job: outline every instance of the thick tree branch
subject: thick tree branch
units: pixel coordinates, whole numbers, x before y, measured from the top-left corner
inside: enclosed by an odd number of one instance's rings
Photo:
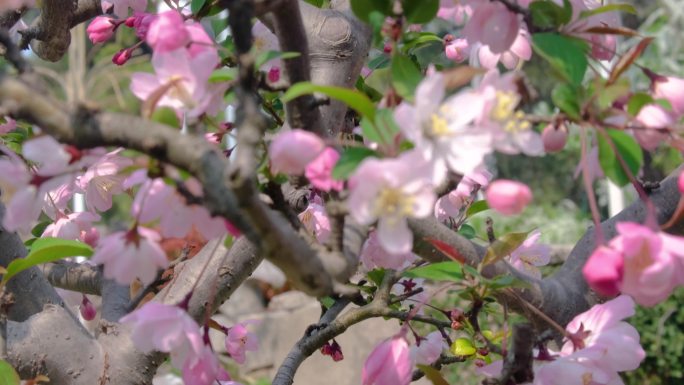
[[[60,261],[56,262],[39,265],[39,268],[52,286],[67,290],[70,290],[92,295],[101,295],[102,284],[103,278],[100,270],[91,265],[65,261]]]

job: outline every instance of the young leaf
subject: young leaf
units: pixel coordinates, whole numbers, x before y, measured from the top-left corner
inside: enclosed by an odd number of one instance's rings
[[[389,0],[351,0],[351,8],[355,15],[360,19],[366,22],[369,22],[370,14],[375,11],[380,13],[384,15],[389,15],[392,13],[392,9],[393,1]]]
[[[632,175],[636,175],[643,164],[643,153],[640,146],[633,137],[622,131],[610,129],[606,131],[607,135],[613,143],[615,148],[626,164]],[[624,186],[629,183],[629,178],[619,161],[608,140],[604,135],[598,135],[599,158],[599,162],[605,175],[618,186]]]
[[[202,8],[205,5],[206,1],[207,0],[192,0],[191,3],[191,7],[190,7],[192,14],[197,14]]]
[[[650,95],[642,92],[634,93],[630,98],[627,106],[627,110],[629,114],[633,116],[637,116],[642,107],[648,104],[654,103],[655,99]]]
[[[550,63],[553,68],[566,80],[575,85],[580,85],[583,79],[588,66],[588,61],[587,57],[588,47],[587,43],[581,40],[571,37],[554,33],[538,33],[533,35],[533,46],[535,51]]]
[[[614,83],[633,63],[646,49],[654,39],[652,37],[648,37],[641,40],[637,45],[633,47],[624,55],[620,59],[615,65],[611,72],[608,80],[608,84]]]
[[[571,20],[572,14],[572,8],[568,0],[565,0],[565,6],[562,7],[551,1],[547,0],[541,0],[530,3],[529,8],[532,18],[534,24],[541,28],[551,28],[567,24]]]
[[[56,261],[65,258],[79,256],[90,257],[93,253],[93,249],[87,244],[75,241],[56,238],[39,238],[32,245],[29,253],[26,257],[13,260],[7,267],[7,272],[4,276],[2,281],[6,282],[15,275],[31,267],[44,263]]]
[[[407,19],[410,23],[419,24],[427,23],[435,17],[439,9],[440,4],[440,0],[401,0],[402,8]]]
[[[321,93],[343,102],[363,116],[371,119],[375,119],[375,107],[372,101],[364,94],[356,90],[339,87],[316,85],[309,82],[300,82],[290,87],[286,93],[280,98],[284,102],[288,102],[302,95],[316,93]]]
[[[457,356],[469,356],[474,355],[477,351],[477,349],[469,339],[465,338],[459,338],[455,340],[450,349],[453,354]]]
[[[476,214],[489,209],[489,208],[488,204],[486,200],[482,200],[472,203],[466,212],[466,217],[470,217]]]
[[[483,265],[488,265],[496,262],[509,255],[519,247],[527,238],[529,231],[528,232],[510,233],[504,235],[500,237],[487,248],[487,252],[483,261]]]
[[[423,278],[435,281],[453,281],[457,282],[461,281],[464,277],[461,264],[456,262],[448,261],[444,262],[440,262],[411,269],[405,272],[404,276],[415,278]]]
[[[623,12],[633,14],[637,14],[635,7],[629,4],[609,4],[597,8],[580,12],[579,18],[581,19],[600,14],[608,12]]]
[[[393,56],[391,68],[392,78],[392,84],[399,95],[408,100],[413,100],[413,95],[416,88],[422,79],[422,75],[419,69],[413,61],[406,56],[399,54]]]
[[[581,120],[580,105],[579,100],[580,96],[577,88],[565,83],[562,83],[555,86],[551,93],[552,100],[557,107],[571,118],[577,120]]]
[[[21,380],[15,369],[6,361],[0,359],[0,384],[7,385],[20,385]]]
[[[377,154],[375,151],[361,147],[352,147],[345,149],[332,172],[332,178],[336,180],[345,180],[355,171],[358,166],[365,158],[373,156],[377,158]]]

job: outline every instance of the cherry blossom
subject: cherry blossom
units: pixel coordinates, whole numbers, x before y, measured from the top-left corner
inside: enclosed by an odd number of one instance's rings
[[[430,179],[432,174],[431,165],[427,164],[419,153],[413,151],[402,154],[399,158],[381,160],[373,157],[365,159],[351,177],[349,181],[350,193],[347,203],[352,217],[361,224],[368,225],[378,220],[377,230],[379,243],[387,251],[394,254],[406,253],[410,251],[413,243],[413,235],[406,222],[406,217],[421,218],[431,214],[435,199]]]
[[[113,233],[102,239],[91,260],[95,263],[104,265],[104,277],[113,279],[122,284],[131,284],[136,277],[145,284],[149,284],[153,282],[157,274],[157,269],[168,267],[168,261],[166,255],[159,245],[160,238],[159,234],[149,229],[137,225],[133,230]]]
[[[585,265],[583,269],[584,276],[588,284],[597,292],[602,295],[609,296],[614,296],[620,293],[620,285],[623,279],[624,273],[624,262],[621,253],[609,247],[603,246],[599,246],[592,254]]]
[[[413,365],[411,361],[409,346],[403,335],[398,335],[381,343],[371,352],[364,365],[362,372],[362,385],[408,385],[411,381],[412,369]]]
[[[79,212],[66,215],[62,214],[58,216],[57,220],[46,227],[42,235],[44,237],[52,237],[75,240],[84,240],[89,231],[91,231],[92,223],[100,220],[99,215],[88,212]]]

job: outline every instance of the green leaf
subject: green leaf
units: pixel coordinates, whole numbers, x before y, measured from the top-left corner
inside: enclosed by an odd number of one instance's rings
[[[323,6],[324,2],[324,0],[305,0],[306,2],[319,8],[320,8]]]
[[[197,14],[202,8],[205,5],[206,1],[207,0],[192,0],[191,3],[191,10],[192,14]]]
[[[300,82],[290,87],[286,93],[280,98],[284,102],[288,102],[298,97],[306,94],[319,93],[324,94],[330,97],[341,101],[358,112],[361,116],[369,118],[373,120],[375,117],[375,107],[372,101],[364,94],[356,90],[339,87],[316,85],[309,82]]]
[[[0,384],[5,385],[20,385],[21,380],[15,369],[7,362],[3,360],[0,360]]]
[[[641,148],[633,137],[623,131],[608,129],[606,131],[607,135],[613,143],[616,149],[626,164],[632,175],[636,175],[643,164],[643,153]],[[607,138],[603,135],[598,135],[599,162],[605,175],[618,186],[624,186],[629,183],[629,177],[621,165]]]
[[[259,68],[266,63],[272,60],[280,58],[281,59],[288,59],[298,57],[301,55],[299,52],[285,52],[269,50],[260,54],[255,61],[255,68]]]
[[[392,84],[399,95],[408,100],[413,100],[413,96],[416,88],[422,79],[422,75],[418,67],[411,59],[404,55],[395,54],[392,59],[391,71],[392,75]]]
[[[627,106],[627,110],[630,115],[634,116],[638,115],[641,108],[648,104],[654,103],[654,99],[651,95],[644,93],[634,93],[630,98]]]
[[[362,147],[352,147],[344,150],[340,157],[332,173],[332,178],[336,180],[345,180],[352,174],[363,160],[369,157],[377,157],[377,153],[375,151]]]
[[[328,309],[334,305],[335,301],[332,297],[328,296],[326,296],[319,299],[320,303],[326,308]]]
[[[426,378],[434,385],[450,385],[443,377],[440,371],[431,366],[425,365],[420,365],[420,364],[416,366],[424,373]]]
[[[423,278],[435,281],[451,281],[460,282],[464,277],[461,263],[450,261],[440,262],[411,269],[405,272],[404,276],[415,278]]]
[[[591,16],[613,11],[630,13],[631,14],[637,14],[637,11],[635,7],[629,4],[610,4],[590,10],[586,10],[581,12],[579,18],[581,19],[586,18]]]
[[[459,356],[469,356],[474,355],[477,351],[477,349],[469,339],[465,338],[457,338],[452,345],[450,350],[454,355]]]
[[[377,56],[373,59],[369,61],[368,66],[369,70],[374,70],[388,67],[390,65],[391,61],[391,57],[385,54],[382,54]]]
[[[181,123],[179,120],[177,115],[174,110],[168,107],[161,107],[156,109],[155,109],[150,118],[153,121],[170,126],[176,128],[181,128]]]
[[[208,79],[210,83],[218,83],[230,81],[234,80],[237,76],[237,68],[219,68],[221,69],[214,70]]]
[[[31,267],[41,264],[56,261],[65,258],[79,256],[90,257],[93,253],[93,249],[88,245],[77,241],[54,238],[39,238],[32,245],[29,253],[26,257],[13,260],[7,267],[7,274],[5,274],[2,281],[5,282],[17,274]]]
[[[31,234],[35,237],[40,237],[48,226],[52,223],[54,222],[49,220],[47,221],[43,221],[39,223],[31,230]]]
[[[551,93],[552,100],[557,107],[571,118],[577,120],[581,120],[580,106],[580,102],[579,100],[580,96],[577,88],[572,86],[569,84],[562,83],[555,86]]]
[[[375,269],[367,273],[367,275],[372,282],[376,284],[375,285],[379,287],[384,279],[385,274],[385,270],[380,268],[379,269]]]
[[[401,0],[402,8],[405,16],[410,23],[421,24],[431,21],[436,15],[439,9],[440,0]]]
[[[466,217],[468,218],[476,214],[489,209],[489,208],[488,204],[486,200],[482,200],[472,203],[466,212]]]
[[[488,265],[496,262],[509,255],[521,245],[527,238],[529,231],[527,232],[509,233],[500,237],[487,248],[487,252],[483,261],[483,265]]]
[[[442,38],[435,34],[430,32],[421,32],[414,37],[405,41],[405,43],[402,48],[402,52],[406,53],[417,47],[427,44],[432,43],[438,43],[443,45],[443,38]]]
[[[553,68],[566,80],[575,85],[580,85],[583,79],[588,66],[588,62],[587,57],[588,47],[587,43],[575,38],[555,33],[539,33],[533,35],[533,46],[535,51],[550,63]]]
[[[468,239],[472,239],[476,237],[476,232],[474,228],[470,225],[466,224],[462,224],[458,230],[458,233]]]
[[[529,9],[532,17],[533,23],[540,28],[552,28],[567,24],[571,20],[572,12],[572,7],[568,0],[564,0],[564,8],[551,1],[547,0],[533,1],[529,6]]]
[[[370,14],[375,11],[380,13],[385,16],[392,14],[392,10],[393,0],[351,0],[351,6],[352,10],[357,17],[365,22],[369,22]]]

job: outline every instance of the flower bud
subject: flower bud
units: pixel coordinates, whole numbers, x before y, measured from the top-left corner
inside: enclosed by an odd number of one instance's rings
[[[568,134],[566,126],[562,124],[556,127],[555,125],[549,123],[544,129],[542,133],[542,139],[545,151],[549,153],[558,152],[562,150],[566,146]]]
[[[678,180],[678,186],[680,193],[684,194],[684,172],[680,174]]]
[[[112,58],[112,62],[117,65],[124,65],[131,57],[131,50],[128,48],[121,50],[115,54]]]
[[[89,321],[93,320],[96,316],[97,312],[92,302],[88,299],[86,295],[83,295],[82,299],[82,303],[80,304],[79,309],[81,316],[84,320]]]
[[[617,295],[620,291],[620,287],[624,273],[624,261],[622,255],[617,251],[605,246],[601,246],[593,252],[587,261],[583,269],[583,274],[586,281],[593,290],[602,295],[609,296]]]
[[[527,185],[516,181],[500,179],[490,184],[485,193],[485,197],[489,207],[502,214],[507,215],[513,215],[521,213],[532,200],[532,193],[530,189]]]
[[[470,47],[466,39],[460,38],[449,41],[445,47],[445,54],[449,59],[459,63],[467,59],[470,52]]]
[[[112,19],[108,17],[103,16],[99,16],[94,19],[90,23],[87,28],[88,37],[92,42],[94,44],[102,43],[108,40],[112,37],[115,30],[119,24],[114,23]]]

